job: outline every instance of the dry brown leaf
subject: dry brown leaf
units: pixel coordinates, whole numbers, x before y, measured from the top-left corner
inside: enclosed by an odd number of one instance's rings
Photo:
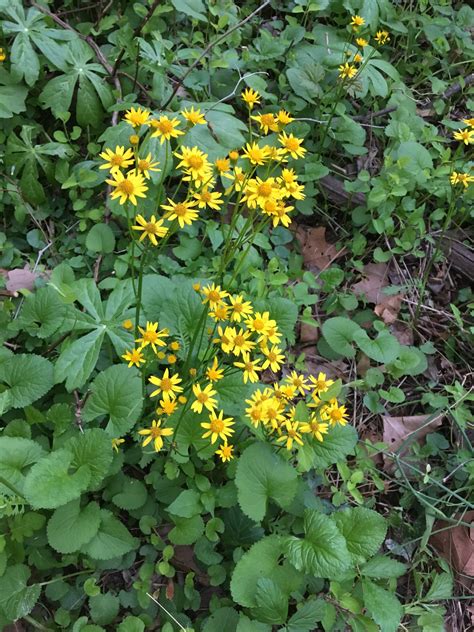
[[[414,340],[413,329],[403,322],[397,321],[392,324],[390,328],[390,332],[396,337],[400,344],[409,346],[413,346]]]
[[[459,515],[455,518],[471,524],[471,529],[463,525],[451,526],[443,521],[438,521],[434,524],[433,531],[438,531],[430,537],[430,542],[442,557],[443,556],[460,575],[474,577],[474,511],[470,511]]]
[[[424,414],[426,415],[403,416],[395,417],[388,415],[382,415],[383,425],[383,441],[388,444],[391,451],[397,451],[406,440],[410,441],[415,440],[419,442],[428,434],[441,425],[443,420],[443,415],[439,415],[431,419],[432,415]]]
[[[399,313],[401,305],[403,298],[403,294],[395,294],[397,295],[385,296],[384,300],[376,305],[374,309],[375,314],[381,318],[387,324],[391,324],[395,322]]]
[[[389,265],[385,263],[368,263],[364,268],[363,273],[365,278],[352,286],[352,289],[356,296],[365,296],[368,302],[375,304],[374,312],[378,316],[387,324],[391,324],[396,321],[401,305],[404,294],[388,295],[383,292],[383,289],[389,285]]]
[[[309,324],[302,322],[300,325],[300,329],[299,342],[306,343],[312,342],[316,342],[319,338],[319,329],[317,326],[313,326]]]
[[[345,249],[337,251],[335,246],[327,242],[325,237],[326,227],[318,227],[314,228],[299,226],[296,233],[297,238],[300,243],[305,266],[307,268],[316,268],[320,271],[328,267],[333,261],[344,253]]]
[[[37,275],[29,269],[28,264],[22,269],[15,269],[7,271],[6,289],[11,292],[16,292],[20,290],[25,289],[32,291],[35,286],[35,282]]]

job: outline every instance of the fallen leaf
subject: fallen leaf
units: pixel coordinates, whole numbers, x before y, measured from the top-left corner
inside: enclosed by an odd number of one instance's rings
[[[27,265],[22,269],[15,269],[7,271],[7,276],[6,289],[12,292],[16,292],[20,290],[25,289],[32,291],[35,286],[35,282],[37,275],[29,269]]]
[[[413,330],[410,326],[400,320],[391,324],[390,331],[397,339],[401,345],[412,346],[414,343],[414,339]]]
[[[166,588],[166,597],[169,601],[173,601],[175,591],[174,586],[172,579],[169,579]]]
[[[450,564],[460,575],[459,579],[462,581],[462,576],[474,577],[474,511],[470,511],[463,514],[458,514],[455,518],[471,524],[470,528],[463,525],[457,525],[451,526],[444,521],[436,521],[433,528],[436,532],[431,536],[429,541],[442,557],[444,557]]]
[[[394,323],[397,319],[398,314],[400,310],[401,305],[403,298],[403,294],[395,294],[397,295],[385,296],[384,300],[377,304],[374,309],[375,314],[381,318],[386,324],[390,324]]]
[[[326,240],[325,234],[326,232],[326,227],[317,227],[315,228],[298,226],[296,233],[297,238],[300,243],[305,266],[307,269],[312,268],[316,268],[320,271],[326,268],[337,258],[344,254],[345,249],[337,250],[334,244],[329,244]]]
[[[352,286],[352,290],[356,296],[365,296],[368,302],[375,304],[374,312],[378,316],[387,324],[391,324],[395,322],[398,316],[403,298],[403,294],[388,295],[382,291],[389,286],[389,264],[383,263],[368,263],[364,268],[363,272],[364,278],[360,281]]]
[[[424,437],[441,425],[444,417],[442,414],[432,418],[432,415],[424,414],[426,415],[403,416],[395,417],[388,415],[382,415],[383,427],[383,440],[388,446],[390,451],[397,452],[399,457],[403,457],[408,452],[410,444],[414,441],[421,442]],[[390,457],[384,455],[385,467],[386,471],[392,471],[395,467],[395,461]]]
[[[300,330],[299,341],[303,343],[316,342],[319,338],[319,329],[317,326],[313,326],[307,323],[301,322],[300,326]]]

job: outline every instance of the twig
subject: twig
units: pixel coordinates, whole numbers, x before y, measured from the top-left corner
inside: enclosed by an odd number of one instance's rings
[[[162,106],[162,110],[166,108],[172,100],[187,77],[192,71],[209,52],[212,48],[225,39],[233,32],[249,21],[257,14],[270,4],[270,0],[264,0],[266,1],[244,19],[229,29],[214,41],[210,43],[187,70],[178,82],[172,93]]]
[[[215,103],[209,108],[205,111],[205,115],[206,114],[214,109],[218,105],[232,98],[236,95],[239,85],[247,78],[255,75],[259,75],[263,74],[268,76],[268,73],[264,71],[255,71],[257,72],[248,73],[240,77],[234,88],[233,88],[232,92],[227,95]]]
[[[164,606],[156,599],[150,594],[147,591],[147,596],[155,603],[166,612],[167,615],[178,625],[180,629],[186,632],[186,628],[184,628],[181,624]]]

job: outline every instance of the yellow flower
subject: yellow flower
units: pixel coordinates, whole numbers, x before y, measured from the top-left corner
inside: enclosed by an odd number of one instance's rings
[[[235,330],[227,327],[224,331],[222,327],[218,326],[218,333],[219,337],[213,340],[213,344],[220,344],[221,348],[224,353],[230,353],[233,347],[232,340],[233,335],[235,335]]]
[[[229,159],[234,162],[238,160],[239,156],[239,154],[238,150],[233,150],[229,152]]]
[[[278,121],[272,113],[265,113],[267,114],[252,115],[250,118],[258,123],[261,130],[263,130],[264,134],[268,134],[270,130],[275,132],[278,131]]]
[[[269,156],[269,151],[268,147],[261,147],[255,142],[251,143],[247,143],[244,149],[242,156],[250,161],[251,164],[256,165],[263,165]]]
[[[462,119],[462,122],[469,126],[474,128],[474,118],[469,118],[465,119]]]
[[[283,131],[278,137],[279,142],[290,155],[295,159],[304,157],[307,150],[302,147],[303,139],[298,139],[292,134],[287,135],[286,132]]]
[[[161,450],[164,444],[163,437],[170,436],[172,435],[173,431],[171,428],[161,428],[161,420],[157,421],[153,420],[150,428],[143,429],[138,431],[139,434],[146,437],[142,445],[144,447],[153,441],[154,449],[157,452]]]
[[[216,286],[213,282],[212,285],[208,285],[202,288],[201,292],[204,297],[202,303],[204,304],[209,303],[210,308],[214,308],[219,305],[223,303],[225,298],[230,294],[221,288],[219,284]]]
[[[217,414],[213,412],[209,415],[209,422],[204,422],[199,425],[207,431],[202,436],[204,439],[211,436],[211,444],[214,444],[218,438],[222,438],[225,442],[229,436],[234,433],[234,429],[230,427],[235,424],[232,417],[227,418],[223,418],[223,409]]]
[[[160,144],[163,144],[165,140],[169,140],[172,138],[176,138],[180,135],[185,134],[181,130],[175,129],[180,125],[180,121],[176,118],[171,119],[164,115],[157,119],[152,119],[150,122],[150,126],[154,128],[155,131],[151,134],[151,137],[160,137]]]
[[[182,382],[182,380],[177,373],[170,376],[168,367],[164,372],[162,377],[150,376],[149,381],[153,385],[159,387],[151,393],[151,398],[162,393],[162,396],[165,401],[175,400],[176,394],[182,392],[183,388],[178,385]]]
[[[286,377],[286,382],[291,385],[302,395],[304,395],[306,390],[308,390],[311,388],[308,384],[306,378],[302,375],[297,375],[296,371],[292,371],[289,376]]]
[[[262,423],[264,422],[264,408],[262,403],[252,403],[250,407],[245,409],[246,414],[253,426],[256,428]],[[246,400],[247,404],[251,400]]]
[[[149,154],[143,159],[138,158],[136,166],[136,170],[142,173],[148,180],[150,177],[150,171],[157,172],[161,171],[157,166],[160,162],[153,162],[151,153],[147,153]]]
[[[142,175],[129,172],[125,177],[120,170],[111,174],[114,179],[112,180],[106,180],[106,183],[116,188],[111,195],[112,199],[120,198],[119,202],[122,206],[128,199],[133,205],[137,205],[137,197],[146,198],[145,192],[149,188],[144,184],[144,180]]]
[[[328,379],[325,373],[319,372],[317,378],[311,375],[309,376],[309,380],[311,384],[315,389],[316,394],[319,395],[322,393],[326,392],[329,388],[335,382],[331,379]]]
[[[258,372],[262,371],[263,369],[258,360],[251,360],[249,353],[245,352],[242,352],[242,362],[234,362],[234,366],[243,370],[243,380],[245,384],[249,381],[253,383],[258,382]]]
[[[353,65],[346,62],[346,63],[338,67],[339,73],[339,77],[343,79],[347,79],[345,78],[352,79],[357,73],[357,68]]]
[[[168,354],[167,358],[166,358],[169,364],[175,364],[177,360],[177,359],[176,355],[172,354]]]
[[[170,415],[174,413],[178,406],[178,401],[175,399],[171,400],[171,399],[168,400],[162,399],[159,401],[159,405],[156,412],[159,414],[163,414]]]
[[[197,413],[201,413],[204,407],[211,412],[215,409],[217,405],[217,400],[213,397],[218,393],[213,389],[212,384],[206,385],[203,390],[199,384],[193,384],[192,388],[196,401],[192,402],[191,409]]]
[[[118,453],[119,451],[119,446],[124,443],[125,443],[125,439],[121,438],[113,438],[111,441],[112,448]],[[0,60],[1,62],[1,58]]]
[[[271,200],[276,201],[282,197],[282,192],[279,184],[274,177],[270,177],[265,180],[263,180],[259,177],[248,180],[242,201],[246,202],[249,208],[255,208],[258,206],[263,209],[267,201]]]
[[[277,115],[276,118],[280,126],[285,126],[290,123],[294,121],[294,118],[288,112],[284,110],[280,110]]]
[[[353,58],[353,62],[356,63],[361,63],[363,59],[362,55],[361,55],[358,53],[356,53]]]
[[[146,363],[141,350],[141,349],[135,349],[126,352],[124,355],[120,356],[127,361],[129,369],[134,365],[138,368],[140,368],[140,364]]]
[[[340,406],[336,400],[331,400],[328,406],[327,405],[321,413],[321,417],[326,421],[327,420],[333,427],[337,424],[343,426],[347,424],[347,420],[348,414],[345,406]]]
[[[139,241],[143,241],[147,236],[154,246],[158,245],[157,237],[162,238],[167,234],[168,228],[163,226],[163,220],[161,219],[156,220],[155,215],[152,215],[148,222],[142,215],[138,214],[135,219],[137,225],[132,226],[132,230],[143,231]]]
[[[228,320],[230,307],[224,304],[219,304],[210,311],[209,312],[209,316],[216,322]]]
[[[454,132],[453,137],[457,140],[462,142],[466,145],[474,143],[474,129],[464,128],[466,129],[460,129],[456,132]]]
[[[165,352],[161,351],[160,351],[156,353],[158,359],[162,361],[163,360],[164,360],[166,356]]]
[[[281,425],[281,424],[285,422],[285,418],[283,413],[285,405],[284,403],[280,402],[278,398],[274,397],[271,397],[263,402],[263,424],[269,424],[274,429],[278,429]]]
[[[387,42],[390,41],[389,33],[387,31],[383,30],[377,32],[374,38],[379,45],[383,45]]]
[[[237,332],[234,329],[235,333],[231,338],[233,348],[232,351],[235,356],[249,352],[255,347],[255,342],[249,340],[252,332],[241,329]]]
[[[273,227],[279,226],[280,222],[283,226],[287,227],[291,224],[292,220],[288,214],[294,210],[294,206],[285,206],[283,202],[278,202],[273,209],[273,207],[269,213],[272,217],[272,223]],[[269,203],[268,202],[263,212],[268,212],[268,207]]]
[[[130,319],[126,319],[128,320],[123,321],[122,326],[124,329],[129,330],[133,329],[133,323]]]
[[[134,134],[132,134],[129,138],[129,140],[130,144],[134,145],[138,145],[140,138],[138,135]]]
[[[277,442],[285,443],[287,451],[293,449],[293,443],[296,443],[301,446],[304,444],[301,437],[300,424],[298,421],[292,422],[288,420],[281,427],[281,436],[277,438]]]
[[[248,174],[241,168],[235,165],[233,173],[233,177],[234,181],[232,185],[235,191],[241,191]]]
[[[264,147],[268,152],[268,159],[279,163],[283,163],[288,162],[288,157],[285,148],[269,146],[268,145]]]
[[[195,110],[193,105],[189,110],[185,109],[180,112],[183,117],[193,126],[199,124],[207,124],[203,113],[201,113],[200,109]]]
[[[304,189],[304,185],[299,184],[299,183],[295,181],[293,182],[285,184],[283,192],[283,197],[291,197],[294,199],[301,200],[305,199]]]
[[[279,344],[282,336],[279,332],[275,321],[270,321],[275,325],[268,325],[265,333],[261,338],[265,343],[270,342],[273,344]]]
[[[216,452],[216,453],[220,458],[222,462],[230,461],[230,460],[234,458],[233,452],[234,446],[229,444],[228,445],[226,441]]]
[[[222,197],[222,193],[218,192],[209,191],[208,187],[203,187],[199,192],[195,192],[193,197],[197,200],[198,204],[198,208],[204,208],[208,207],[214,210],[219,210],[223,203]]]
[[[198,212],[192,208],[197,205],[197,202],[189,200],[184,202],[176,203],[169,198],[168,199],[169,205],[161,205],[161,208],[168,211],[164,217],[172,222],[175,218],[178,222],[180,227],[182,228],[186,225],[191,225],[193,221],[198,220]]]
[[[357,29],[365,24],[365,19],[358,15],[355,15],[351,17],[351,21],[350,23],[353,28],[353,30],[359,30]]]
[[[203,182],[207,180],[211,177],[211,167],[208,159],[208,155],[203,152],[196,147],[190,148],[185,146],[181,146],[181,154],[177,151],[173,153],[180,161],[177,166],[177,168],[183,168],[190,177],[198,186]]]
[[[249,317],[245,322],[248,328],[256,333],[260,336],[259,341],[267,337],[270,328],[276,326],[276,322],[269,317],[269,312],[258,312],[254,315]]]
[[[466,189],[469,185],[469,183],[474,182],[474,176],[467,173],[462,173],[453,171],[450,177],[450,181],[452,185],[462,184]]]
[[[0,63],[2,63],[6,58],[6,54],[3,48],[0,47]]]
[[[143,348],[150,344],[154,352],[156,353],[156,346],[165,347],[166,343],[161,339],[167,337],[168,333],[168,329],[164,329],[160,331],[157,331],[158,327],[158,322],[153,323],[147,321],[145,329],[138,327],[139,331],[143,336],[135,341],[141,344],[141,348]]]
[[[356,40],[355,40],[357,45],[362,48],[366,47],[368,44],[368,40],[364,38],[360,37],[361,38],[356,38]]]
[[[231,320],[235,322],[241,322],[242,317],[249,316],[253,313],[253,308],[250,301],[245,301],[241,295],[237,295],[233,296],[230,296],[229,299],[230,300],[232,313],[231,314]]]
[[[303,433],[310,433],[316,439],[321,442],[323,441],[323,435],[328,433],[328,424],[321,422],[319,422],[314,414],[312,414],[309,421],[304,423],[300,427],[300,431]]]
[[[217,357],[214,357],[213,364],[206,369],[206,376],[210,382],[216,382],[224,378],[224,370],[219,368],[218,363]]]
[[[124,169],[133,163],[133,152],[129,147],[126,151],[123,146],[116,146],[114,153],[110,148],[106,148],[104,152],[103,152],[98,155],[106,161],[106,163],[99,166],[99,169],[109,169],[113,174],[122,168]]]
[[[260,96],[258,92],[251,89],[252,88],[247,88],[241,93],[241,97],[245,103],[246,103],[250,110],[252,110],[255,104],[260,104]]]
[[[230,170],[230,160],[226,158],[220,158],[215,160],[214,164],[218,172],[222,174]]]
[[[139,108],[136,109],[132,107],[131,109],[127,111],[124,120],[134,127],[139,127],[142,125],[147,125],[149,124],[148,120],[150,115],[150,111]]]
[[[280,348],[275,345],[269,349],[265,346],[262,351],[265,357],[262,367],[264,369],[269,367],[273,372],[277,372],[285,361],[285,357]]]
[[[174,341],[169,345],[171,350],[175,351],[179,351],[181,347],[180,343],[178,341]]]

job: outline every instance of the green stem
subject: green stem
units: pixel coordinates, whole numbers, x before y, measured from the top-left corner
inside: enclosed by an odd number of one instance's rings
[[[0,484],[2,484],[6,487],[10,489],[15,495],[20,497],[20,498],[24,499],[24,497],[23,493],[6,479],[2,476],[0,476]]]
[[[135,323],[135,337],[138,337],[138,330],[140,315],[142,304],[143,277],[146,260],[148,253],[148,243],[144,250],[140,262],[138,282],[138,286],[136,300]]]

